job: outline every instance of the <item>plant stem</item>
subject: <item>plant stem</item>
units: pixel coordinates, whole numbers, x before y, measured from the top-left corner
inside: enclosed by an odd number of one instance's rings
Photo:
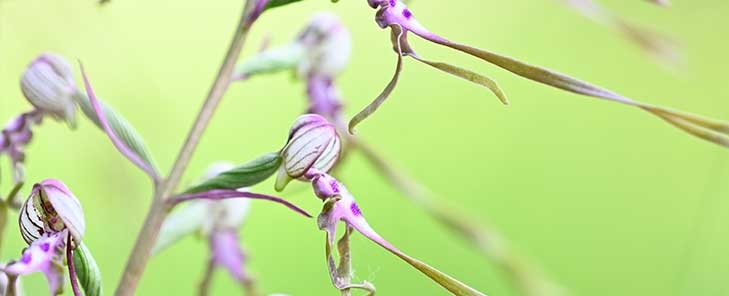
[[[254,6],[255,0],[246,0],[237,28],[226,55],[204,103],[187,137],[167,178],[156,188],[155,195],[143,226],[138,236],[134,247],[129,257],[121,280],[114,295],[121,296],[133,296],[155,243],[168,208],[165,201],[176,188],[205,130],[230,83],[235,64],[247,37],[252,21],[249,17],[249,13]]]
[[[214,271],[214,265],[215,267],[214,260],[210,259],[204,272],[203,277],[199,285],[198,290],[198,295],[201,296],[208,296],[211,284]]]
[[[83,295],[80,290],[77,279],[77,274],[75,269],[73,255],[71,247],[72,242],[70,233],[67,238],[66,255],[67,263],[69,272],[69,276],[71,284],[72,289],[74,296],[81,296]]]

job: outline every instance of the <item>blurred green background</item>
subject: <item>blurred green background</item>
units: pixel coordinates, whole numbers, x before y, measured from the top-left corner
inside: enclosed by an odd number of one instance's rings
[[[511,97],[512,105],[505,108],[485,90],[407,59],[400,85],[383,109],[359,127],[359,132],[394,163],[425,183],[442,198],[493,225],[518,249],[574,295],[729,295],[729,231],[725,226],[729,221],[729,155],[725,149],[689,136],[640,110],[556,91],[530,82],[462,54],[413,40],[420,53],[433,59],[450,61],[496,78]],[[169,168],[225,53],[243,1],[116,0],[101,8],[92,1],[0,0],[0,121],[31,108],[21,95],[18,80],[25,66],[38,54],[49,50],[84,62],[98,94],[123,113],[142,133],[162,168]],[[450,39],[507,54],[591,81],[643,101],[671,106],[719,118],[729,119],[729,85],[726,72],[729,29],[729,2],[716,0],[678,1],[665,10],[636,0],[605,1],[609,8],[642,25],[670,34],[682,43],[689,65],[681,71],[668,71],[612,31],[588,21],[555,0],[495,0],[415,1],[411,7],[421,22]],[[28,152],[28,178],[32,183],[50,177],[63,179],[83,202],[88,226],[85,240],[101,265],[106,294],[112,294],[150,202],[151,187],[145,176],[119,155],[102,133],[84,119],[75,131],[49,119],[38,128]],[[347,162],[342,178],[357,197],[372,226],[401,249],[492,295],[518,295],[495,266],[399,195],[359,156]],[[243,161],[283,146],[289,125],[305,106],[303,84],[284,74],[234,84],[229,91],[192,161],[184,182],[193,182],[213,160]],[[294,295],[334,295],[324,263],[324,234],[310,221],[268,202],[255,202],[241,238],[251,255],[250,268],[265,292],[282,292]],[[333,4],[325,0],[310,0],[266,13],[255,27],[243,56],[249,56],[268,33],[276,44],[289,41],[314,11],[329,10],[340,15],[353,34],[354,49],[351,65],[339,81],[350,115],[370,101],[389,80],[395,61],[387,32],[374,25],[373,12],[363,0],[348,0]],[[191,237],[151,260],[138,291],[139,295],[193,295],[208,253],[205,242]],[[356,279],[374,281],[381,295],[447,295],[440,288],[390,254],[357,235],[353,242]],[[294,184],[284,196],[316,214],[321,205],[303,184]],[[13,222],[6,233],[1,260],[16,258],[24,245]],[[213,295],[238,295],[237,286],[224,272],[216,274]],[[40,273],[24,278],[27,295],[45,295],[48,289]],[[254,189],[272,194],[271,181]],[[9,190],[9,175],[4,174],[0,190]]]

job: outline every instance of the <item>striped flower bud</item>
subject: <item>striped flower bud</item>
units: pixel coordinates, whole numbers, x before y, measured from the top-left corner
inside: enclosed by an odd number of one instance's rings
[[[77,92],[70,64],[61,56],[53,54],[45,53],[36,58],[27,68],[23,74],[20,82],[22,91],[27,100],[37,109],[56,118],[56,119],[66,121],[70,126],[75,126],[75,119],[76,107],[72,96]]]
[[[58,233],[67,229],[72,238],[72,249],[81,244],[85,229],[85,222],[83,212],[79,201],[67,187],[67,186],[60,181],[53,179],[48,179],[34,185],[32,192],[21,208],[19,221],[21,234],[26,243],[30,244],[42,237],[45,234],[49,234]]]
[[[276,182],[275,189],[279,191],[283,190],[290,181],[298,178],[303,180],[307,180],[306,174],[311,170],[322,172],[328,172],[335,164],[341,152],[341,140],[334,125],[321,116],[314,114],[306,114],[298,117],[291,128],[287,144],[280,152],[283,161],[280,167]]]

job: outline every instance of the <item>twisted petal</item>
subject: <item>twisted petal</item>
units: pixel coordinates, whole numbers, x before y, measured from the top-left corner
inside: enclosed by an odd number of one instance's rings
[[[65,240],[68,234],[67,230],[59,233],[45,234],[39,239],[33,242],[29,247],[24,250],[20,259],[7,265],[4,269],[5,273],[16,276],[28,274],[36,272],[43,272],[48,282],[50,290],[52,295],[58,295],[62,292],[63,278],[64,278],[63,257],[67,246]]]

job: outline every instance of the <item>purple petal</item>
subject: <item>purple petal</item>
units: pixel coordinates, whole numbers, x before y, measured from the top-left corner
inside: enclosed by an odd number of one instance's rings
[[[245,255],[239,246],[238,237],[234,231],[219,231],[211,234],[210,239],[210,246],[212,254],[212,259],[215,265],[224,267],[231,275],[233,277],[240,282],[245,282],[248,277],[245,272],[244,265],[246,257]]]
[[[68,233],[67,231],[50,234],[46,233],[39,239],[32,243],[29,247],[24,250],[20,260],[9,264],[2,270],[9,275],[24,275],[36,272],[43,272],[48,282],[51,293],[53,295],[61,293],[64,274],[62,269],[63,259],[63,253],[67,246],[64,240]]]

